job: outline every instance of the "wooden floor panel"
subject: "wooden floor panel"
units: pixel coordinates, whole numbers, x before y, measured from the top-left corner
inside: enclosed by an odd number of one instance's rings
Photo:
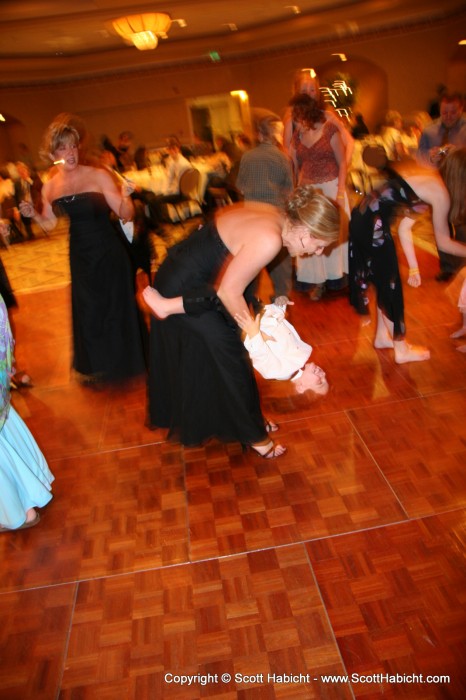
[[[251,452],[243,453],[238,445],[230,448],[229,460],[222,454],[226,450],[221,446],[206,449],[186,450],[186,487],[188,496],[191,533],[190,544],[193,559],[217,556],[286,544],[404,520],[406,514],[345,415],[341,413],[329,416],[304,419],[284,424],[279,437],[288,447],[287,456],[279,460],[264,460]]]
[[[165,444],[90,455],[49,462],[56,479],[53,488],[54,498],[43,514],[39,529],[19,531],[10,536],[1,536],[0,541],[2,564],[0,575],[0,590],[35,587],[175,564],[188,560],[188,527],[183,475],[179,446]]]
[[[58,696],[65,659],[70,627],[76,595],[77,585],[72,584],[64,586],[58,585],[27,591],[18,591],[0,595],[0,648],[1,652],[0,667],[0,699],[5,700],[49,700]]]
[[[429,675],[450,676],[450,682],[432,684],[375,682],[369,687],[362,683],[352,683],[356,697],[375,698],[460,698],[466,696],[466,676],[464,661],[466,651],[465,632],[466,626],[464,549],[466,533],[466,515],[460,511],[384,528],[310,543],[307,547],[316,577],[348,674],[370,675],[385,674],[406,677],[423,674],[424,680]]]
[[[465,466],[466,462],[466,390],[436,394],[427,398],[374,407],[370,411],[356,410],[350,412],[350,416],[359,434],[410,517],[418,517],[466,506]]]
[[[363,406],[371,406],[392,401],[398,399],[403,400],[419,396],[419,390],[406,372],[400,372],[398,367],[391,361],[387,351],[376,351],[368,339],[363,336],[356,339],[339,341],[333,344],[329,343],[316,348],[310,359],[326,370],[330,386],[330,394],[320,399],[309,393],[297,394],[290,382],[273,382],[259,381],[265,412],[280,421],[315,415],[329,414]],[[341,371],[344,366],[348,371]]]
[[[86,688],[92,687],[92,698],[139,697],[136,690],[138,684],[147,688],[144,698],[248,697],[315,698],[328,697],[325,686],[317,679],[323,667],[331,673],[344,673],[340,658],[303,546],[297,545],[276,551],[272,550],[191,565],[80,583],[60,698],[87,697]],[[181,672],[196,677],[209,676],[214,680],[206,686],[196,682],[191,688],[173,683],[171,675],[164,679],[165,674],[177,674]],[[284,674],[303,677],[302,682],[284,683]],[[351,698],[348,685],[342,683],[338,697]],[[269,674],[277,674],[277,683],[269,683]],[[230,674],[232,681],[221,680],[222,674]],[[235,684],[235,674],[241,675]]]
[[[199,700],[269,700],[350,699],[465,700],[466,568],[464,564],[466,431],[466,357],[448,335],[460,325],[460,316],[448,285],[435,282],[438,262],[430,252],[432,233],[421,230],[419,260],[424,284],[418,289],[405,288],[407,326],[410,339],[430,346],[431,361],[396,366],[391,350],[374,350],[373,294],[369,306],[372,316],[359,316],[349,307],[345,292],[328,293],[316,304],[296,290],[289,318],[313,348],[312,359],[326,370],[332,387],[327,397],[318,400],[294,393],[289,383],[259,381],[264,412],[281,425],[277,436],[289,449],[279,460],[265,460],[235,444],[212,443],[189,450],[166,440],[166,431],[146,428],[146,378],[96,391],[79,385],[71,371],[70,288],[65,239],[60,234],[0,251],[17,293],[19,308],[13,312],[18,367],[31,373],[34,387],[14,393],[13,403],[34,434],[55,475],[52,501],[42,512],[38,527],[0,535],[0,700]],[[376,677],[380,673],[451,675],[450,683],[388,682]],[[168,681],[167,672],[191,676],[191,685]],[[267,300],[271,290],[267,276],[261,276],[260,295]],[[159,260],[164,257],[166,240],[155,239]],[[187,233],[173,226],[169,242]]]

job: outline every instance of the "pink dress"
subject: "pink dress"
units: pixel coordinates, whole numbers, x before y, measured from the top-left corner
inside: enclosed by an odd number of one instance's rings
[[[303,144],[300,139],[298,131],[294,133],[293,140],[293,146],[295,150],[298,167],[298,182],[300,185],[311,184],[317,185],[338,179],[339,168],[331,144],[331,139],[338,130],[336,126],[330,122],[325,122],[323,128],[321,137],[309,147]]]
[[[319,139],[309,147],[302,143],[298,132],[293,133],[292,144],[295,151],[298,168],[298,181],[299,185],[311,184],[322,191],[328,197],[337,201],[339,167],[331,143],[332,136],[339,130],[332,122],[326,121],[323,125],[322,133]],[[332,246],[320,256],[307,256],[297,258],[297,281],[315,284],[321,284],[328,280],[336,280],[342,278],[348,271],[347,223],[342,228],[342,243]],[[343,209],[346,215],[344,219],[349,218],[349,204],[345,193]]]

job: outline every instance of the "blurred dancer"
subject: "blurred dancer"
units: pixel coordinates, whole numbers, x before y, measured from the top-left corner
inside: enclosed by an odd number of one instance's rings
[[[41,520],[36,508],[45,506],[51,499],[51,485],[54,479],[43,456],[30,431],[10,403],[10,382],[13,371],[13,340],[8,320],[7,310],[2,297],[0,295],[0,532],[5,532],[32,527]]]

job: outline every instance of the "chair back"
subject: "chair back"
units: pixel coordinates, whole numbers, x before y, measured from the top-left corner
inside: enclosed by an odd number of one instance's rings
[[[188,199],[199,201],[200,197],[200,172],[192,167],[181,174],[179,186],[180,190],[180,195]]]

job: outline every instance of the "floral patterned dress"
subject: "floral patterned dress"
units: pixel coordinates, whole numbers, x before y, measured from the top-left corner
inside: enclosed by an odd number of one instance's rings
[[[373,284],[376,289],[378,307],[394,325],[394,338],[399,341],[405,337],[404,300],[396,249],[392,234],[392,224],[397,214],[412,217],[425,210],[426,206],[403,178],[392,169],[386,168],[385,174],[386,178],[381,186],[364,197],[360,204],[353,209],[349,230],[349,270],[350,302],[360,314],[368,314],[368,301],[367,292],[369,285]]]

